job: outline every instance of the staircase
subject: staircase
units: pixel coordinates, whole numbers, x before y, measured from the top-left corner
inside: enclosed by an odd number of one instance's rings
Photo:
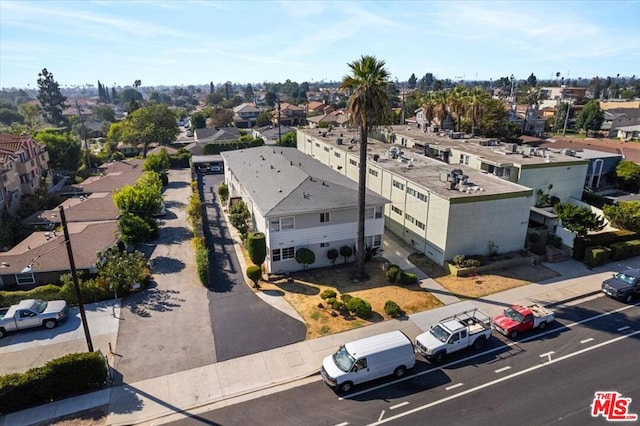
[[[561,250],[555,247],[547,245],[546,248],[546,261],[551,262],[559,262],[564,261],[568,259],[568,256]]]

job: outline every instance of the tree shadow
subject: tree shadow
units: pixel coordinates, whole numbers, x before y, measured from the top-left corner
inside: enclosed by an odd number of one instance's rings
[[[308,295],[316,295],[320,293],[320,289],[314,286],[304,283],[293,280],[284,279],[284,280],[271,281],[271,283],[277,286],[286,292],[293,293]]]
[[[156,313],[171,311],[181,306],[186,300],[177,296],[181,292],[177,290],[163,290],[156,287],[150,287],[146,291],[130,295],[126,298],[123,307],[128,309],[131,313],[140,317],[148,318],[152,316],[152,312],[158,312]]]
[[[157,274],[169,274],[179,272],[185,268],[185,263],[178,259],[168,257],[164,256],[159,256],[151,259],[152,273]]]

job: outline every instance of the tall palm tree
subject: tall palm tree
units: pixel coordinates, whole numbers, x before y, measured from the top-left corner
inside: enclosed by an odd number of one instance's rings
[[[347,105],[350,123],[360,129],[359,171],[358,186],[358,220],[355,263],[355,273],[354,278],[359,280],[365,278],[365,243],[364,245],[367,165],[367,140],[369,131],[376,125],[388,123],[390,115],[390,108],[388,94],[389,73],[385,67],[385,61],[377,60],[374,56],[362,55],[360,59],[347,64],[351,73],[343,78],[341,88],[348,90],[350,95]]]
[[[450,104],[450,98],[449,93],[445,90],[439,90],[433,93],[435,106],[434,108],[435,116],[439,122],[439,126],[442,130],[444,120],[448,116],[449,112]]]
[[[480,118],[483,114],[486,109],[488,101],[490,98],[489,94],[481,87],[477,86],[472,89],[468,92],[468,103],[467,116],[471,123],[472,134],[475,134],[476,127]]]
[[[423,108],[424,112],[425,126],[430,126],[432,121],[435,117],[435,110],[437,102],[433,92],[428,92],[423,95],[420,100],[421,104],[420,106]]]

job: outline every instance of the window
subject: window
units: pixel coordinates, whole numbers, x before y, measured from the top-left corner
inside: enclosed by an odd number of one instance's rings
[[[400,182],[395,180],[393,180],[393,181],[393,186],[401,190],[404,190],[405,185]]]
[[[378,177],[378,171],[375,170],[370,168],[369,170],[369,174],[375,177]]]
[[[284,248],[280,251],[282,251],[282,258],[283,260],[292,259],[295,257],[295,252],[294,247],[287,247],[289,248]]]
[[[270,219],[269,224],[269,228],[271,232],[277,232],[287,230],[294,229],[294,217],[284,217],[282,218]]]
[[[392,206],[391,209],[393,212],[399,215],[402,215],[403,211],[395,206]]]
[[[417,197],[417,191],[412,188],[407,187],[406,191],[407,193],[408,194],[412,196]]]
[[[378,234],[379,235],[367,236],[365,238],[365,246],[368,247],[380,247],[381,245],[381,239],[382,235]]]
[[[21,274],[16,274],[16,281],[18,285],[34,284],[36,282],[35,281],[33,273],[19,273]]]
[[[469,159],[470,159],[469,155],[460,154],[459,164],[469,165]]]
[[[338,158],[341,158],[341,153],[340,153],[336,151],[334,151],[334,156]]]
[[[312,143],[312,140],[308,138],[307,139],[307,143]]]
[[[316,142],[315,145],[315,147],[319,148],[320,146],[320,144]]]
[[[324,150],[325,152],[329,152],[330,151],[329,147],[326,147],[325,145]]]
[[[424,202],[427,202],[427,195],[423,194],[419,192],[417,193],[418,195],[418,199]]]
[[[328,212],[324,212],[320,214],[320,222],[322,223],[326,223],[330,222],[330,213]]]
[[[415,224],[416,226],[422,230],[424,230],[426,229],[426,225],[423,223],[417,220],[416,219]]]
[[[382,218],[383,213],[382,208],[383,207],[373,207],[365,209],[365,219],[371,219],[375,218],[378,219]]]
[[[356,161],[352,159],[351,160],[350,158],[349,163],[354,166],[358,166],[358,165],[357,161]]]
[[[409,214],[405,214],[405,219],[409,222],[413,224],[414,222],[415,224],[415,219],[410,215]]]
[[[320,244],[321,249],[322,248],[331,246],[330,245],[330,243],[326,242],[324,242]]]

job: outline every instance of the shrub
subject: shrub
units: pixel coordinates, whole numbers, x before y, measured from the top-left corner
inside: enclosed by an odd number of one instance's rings
[[[390,264],[387,268],[386,272],[386,276],[388,280],[391,284],[396,282],[401,271],[399,266],[395,264]]]
[[[623,230],[618,230],[616,231],[604,232],[588,236],[584,238],[577,237],[574,241],[573,252],[573,259],[582,261],[585,255],[585,251],[587,247],[604,246],[610,246],[615,243],[623,241],[627,241],[637,239],[638,236],[635,232]]]
[[[340,255],[344,257],[344,263],[346,263],[349,257],[351,257],[353,254],[353,249],[349,246],[345,245],[341,247],[340,247],[339,251]]]
[[[337,294],[336,291],[335,291],[331,289],[325,289],[320,295],[321,298],[325,300],[329,299],[330,298],[336,298]]]
[[[223,182],[219,185],[217,191],[221,201],[223,204],[227,202],[229,195],[229,189],[227,184]]]
[[[259,288],[259,284],[258,283],[259,281],[262,277],[262,271],[260,266],[254,265],[252,265],[247,267],[246,272],[247,277],[253,281],[254,282],[254,286],[255,288]]]
[[[333,302],[332,307],[333,310],[340,311],[344,306],[344,304],[337,300]]]
[[[84,279],[78,276],[78,281],[82,297],[83,303],[94,303],[100,301],[109,299],[114,297],[114,291],[109,288],[104,279],[99,277],[95,279]],[[77,296],[71,274],[64,274],[61,278],[62,286],[60,289],[60,296],[70,305],[78,305]]]
[[[331,262],[332,265],[335,265],[335,261],[339,255],[339,253],[337,249],[334,248],[327,251],[327,257]]]
[[[326,299],[326,301],[328,305],[332,305],[337,301],[336,297],[330,297]]]
[[[106,363],[102,355],[97,352],[86,352],[67,355],[47,362],[44,366],[33,368],[21,374],[17,373],[0,376],[0,413],[6,413],[19,410],[102,387],[107,382],[107,370]]]
[[[465,259],[465,255],[455,255],[453,259],[453,264],[457,266],[463,265],[462,264]]]
[[[187,217],[190,224],[195,229],[202,219],[203,212],[202,205],[199,194],[196,192],[191,195],[189,199],[189,203],[187,209]]]
[[[265,234],[261,232],[250,232],[247,237],[247,251],[252,262],[256,265],[261,265],[265,261],[266,257],[266,245]]]
[[[619,260],[624,259],[635,256],[640,255],[640,240],[632,240],[630,241],[619,242],[611,245],[611,260]]]
[[[196,255],[196,261],[197,273],[200,280],[202,284],[206,286],[208,285],[209,269],[209,252],[205,245],[205,241],[203,237],[196,237],[192,240],[195,247]]]
[[[468,258],[470,259],[466,259],[461,263],[460,267],[461,266],[464,268],[477,267],[481,265],[481,261],[477,259]]]
[[[306,269],[307,267],[315,262],[315,255],[313,251],[307,248],[302,248],[298,249],[295,253],[295,258],[298,263],[303,265],[303,268]]]
[[[398,280],[399,284],[404,285],[411,285],[417,283],[418,281],[416,274],[412,273],[404,272],[404,271],[400,273]]]
[[[344,304],[347,305],[349,301],[354,297],[349,294],[344,294],[340,296],[341,299]]]
[[[392,317],[396,317],[402,314],[402,310],[398,305],[396,302],[389,300],[385,303],[384,308],[384,310],[386,314]]]
[[[603,247],[591,247],[586,250],[585,254],[584,263],[590,267],[594,267],[602,265],[608,262],[611,251],[611,249]]]
[[[49,285],[42,286],[26,291],[22,290],[14,291],[0,291],[0,307],[7,307],[16,304],[25,299],[38,299],[46,301],[55,300],[63,298],[60,293],[62,287],[52,284],[47,284]]]
[[[357,297],[352,297],[346,304],[348,311],[355,313],[358,317],[365,318],[369,318],[372,312],[371,305],[367,302]]]

